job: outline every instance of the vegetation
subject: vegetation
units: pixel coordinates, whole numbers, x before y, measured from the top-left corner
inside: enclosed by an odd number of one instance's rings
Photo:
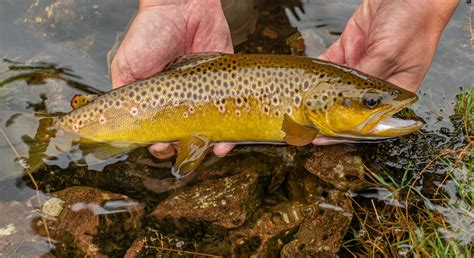
[[[474,249],[474,146],[473,142],[474,122],[474,93],[472,89],[458,94],[458,101],[455,108],[455,113],[452,117],[453,124],[461,129],[463,137],[460,143],[454,144],[452,148],[447,148],[429,161],[424,169],[418,171],[408,168],[401,179],[396,179],[387,172],[382,175],[368,170],[368,180],[376,194],[377,198],[358,200],[356,196],[352,201],[356,220],[352,226],[352,236],[344,244],[346,251],[354,255],[379,256],[440,257],[473,257]],[[443,164],[436,171],[440,176],[441,180],[436,181],[432,187],[420,186],[419,182],[425,170],[436,164]]]

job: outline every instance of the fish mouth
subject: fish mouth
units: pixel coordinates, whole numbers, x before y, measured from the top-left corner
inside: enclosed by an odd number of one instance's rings
[[[338,137],[349,139],[353,141],[362,140],[378,140],[396,137],[406,135],[414,132],[420,129],[423,125],[421,121],[400,119],[393,116],[401,110],[409,106],[417,101],[417,96],[415,96],[404,100],[389,108],[380,111],[373,114],[357,127],[355,134],[348,134],[338,135]]]
[[[363,128],[363,130],[367,130],[368,133],[366,134],[368,139],[380,139],[389,138],[406,135],[414,132],[420,129],[423,125],[422,121],[400,119],[393,116],[394,115],[403,109],[409,106],[417,101],[417,96],[415,95],[414,97],[407,99],[399,104],[385,111],[380,115],[376,115],[373,119],[378,122],[371,128]]]

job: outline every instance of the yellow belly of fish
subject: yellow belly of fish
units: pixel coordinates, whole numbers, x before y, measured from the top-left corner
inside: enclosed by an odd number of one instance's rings
[[[213,142],[282,142],[285,135],[281,128],[283,118],[282,114],[270,109],[267,113],[257,104],[250,105],[250,109],[241,108],[234,105],[227,105],[224,110],[219,110],[214,104],[209,103],[201,105],[196,105],[191,108],[187,105],[165,108],[152,115],[148,115],[135,118],[126,115],[117,119],[110,119],[104,124],[98,124],[87,126],[78,133],[83,137],[94,141],[146,143],[161,142],[174,142],[185,137],[195,134],[201,134]]]

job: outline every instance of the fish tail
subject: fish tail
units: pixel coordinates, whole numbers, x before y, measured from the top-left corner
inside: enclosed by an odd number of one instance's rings
[[[144,145],[142,144],[113,142],[115,143],[88,141],[81,138],[75,133],[63,131],[54,126],[55,117],[37,117],[31,114],[18,112],[6,111],[0,111],[0,181],[22,176],[26,173],[33,173],[37,171],[44,165],[53,165],[63,168],[67,168],[71,162],[79,166],[83,166],[87,165],[89,169],[100,170],[106,165],[114,163],[121,160],[120,158],[124,154]]]
[[[25,172],[35,172],[44,164],[45,152],[48,146],[50,140],[54,135],[54,131],[49,128],[54,118],[40,118],[28,113],[9,111],[0,111],[0,165],[0,181],[22,176]]]

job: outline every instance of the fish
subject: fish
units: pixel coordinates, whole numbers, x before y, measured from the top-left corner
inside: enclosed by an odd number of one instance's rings
[[[79,138],[74,141],[85,145],[103,143],[108,147],[98,149],[90,148],[95,154],[102,152],[104,158],[158,142],[178,143],[177,157],[171,172],[176,178],[183,178],[192,173],[201,163],[212,145],[219,142],[229,142],[238,144],[261,143],[302,146],[310,144],[317,136],[344,141],[381,140],[413,133],[422,127],[423,122],[396,118],[392,116],[417,101],[416,94],[392,84],[356,70],[330,62],[301,56],[249,54],[198,53],[179,57],[168,65],[162,72],[95,97],[76,97],[81,103],[74,106],[72,111],[49,122],[49,139],[73,135]]]

